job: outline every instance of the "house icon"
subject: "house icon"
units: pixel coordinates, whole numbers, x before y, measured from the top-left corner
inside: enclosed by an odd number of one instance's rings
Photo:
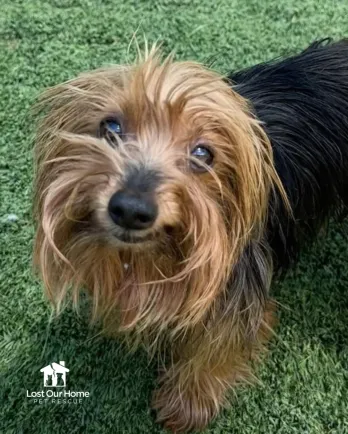
[[[66,387],[66,373],[70,371],[65,366],[65,362],[61,360],[58,364],[54,362],[41,369],[40,372],[44,372],[44,387]]]

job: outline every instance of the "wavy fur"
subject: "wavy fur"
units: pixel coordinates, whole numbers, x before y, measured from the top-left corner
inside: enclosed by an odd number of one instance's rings
[[[274,305],[268,297],[274,262],[277,269],[286,268],[290,259],[295,257],[302,243],[314,236],[327,218],[343,209],[347,201],[348,145],[348,44],[341,42],[333,44],[316,43],[298,56],[257,66],[226,78],[194,62],[174,62],[171,56],[162,62],[157,49],[147,50],[135,65],[118,66],[90,72],[46,91],[37,107],[41,114],[36,143],[35,213],[37,224],[34,258],[43,278],[47,295],[59,311],[70,296],[78,307],[81,290],[86,289],[93,303],[93,319],[102,319],[107,330],[120,332],[132,345],[144,341],[151,355],[163,351],[166,365],[153,401],[159,420],[175,432],[203,428],[226,402],[228,390],[240,382],[253,380],[251,364],[258,357],[272,332]],[[160,211],[154,227],[145,233],[146,240],[139,245],[116,242],[117,229],[108,216],[107,205],[113,193],[124,186],[127,177],[156,174],[155,196]],[[216,163],[203,174],[194,174],[189,170],[190,148],[202,140],[211,145]],[[100,122],[112,113],[123,119],[127,133],[116,139],[119,146],[113,147],[97,134]]]

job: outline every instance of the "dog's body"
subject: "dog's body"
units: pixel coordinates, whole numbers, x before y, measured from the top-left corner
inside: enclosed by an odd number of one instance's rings
[[[344,207],[348,206],[348,41],[331,44],[324,41],[315,43],[300,54],[283,60],[258,65],[230,75],[231,82],[235,84],[235,90],[250,102],[255,115],[263,124],[264,129],[272,144],[275,166],[286,192],[293,213],[292,217],[286,212],[279,201],[280,207],[270,203],[267,240],[274,253],[275,264],[281,268],[286,268],[291,260],[296,258],[301,247],[308,240],[313,240],[328,218],[344,211]]]
[[[151,352],[163,350],[169,358],[152,405],[158,412],[158,419],[175,432],[203,428],[226,402],[227,391],[239,383],[253,379],[250,367],[251,361],[257,359],[271,333],[274,307],[268,293],[274,265],[279,270],[285,269],[305,242],[313,238],[328,218],[343,212],[348,202],[348,42],[342,41],[334,44],[317,43],[296,57],[261,65],[231,75],[228,80],[194,63],[176,63],[170,58],[161,64],[155,51],[151,51],[137,65],[111,68],[90,73],[48,91],[40,103],[45,115],[40,124],[36,147],[36,214],[38,221],[35,258],[44,279],[47,295],[60,307],[72,286],[73,302],[78,303],[80,287],[86,287],[92,296],[94,317],[100,317],[134,341],[143,340]]]

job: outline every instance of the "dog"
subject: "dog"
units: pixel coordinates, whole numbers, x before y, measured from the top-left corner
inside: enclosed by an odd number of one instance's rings
[[[39,120],[35,146],[35,216],[37,223],[33,258],[44,282],[45,292],[59,312],[70,299],[78,307],[82,289],[90,295],[92,320],[101,320],[106,330],[115,331],[131,345],[144,344],[150,355],[161,354],[159,384],[152,401],[159,422],[175,433],[203,429],[228,402],[229,391],[240,384],[254,381],[253,366],[262,355],[275,323],[275,303],[268,292],[273,276],[283,273],[297,258],[302,247],[315,238],[330,219],[344,214],[348,204],[348,39],[335,42],[324,40],[314,43],[301,53],[284,59],[277,59],[225,76],[195,62],[178,62],[171,56],[163,60],[158,48],[145,49],[135,64],[114,66],[90,72],[47,90],[38,103]]]

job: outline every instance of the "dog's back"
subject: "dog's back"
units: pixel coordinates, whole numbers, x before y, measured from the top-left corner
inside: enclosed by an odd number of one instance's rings
[[[317,42],[298,55],[288,58],[258,65],[240,72],[231,74],[229,78],[235,85],[235,90],[251,102],[254,113],[261,121],[273,146],[275,165],[289,198],[295,219],[289,219],[280,202],[271,199],[269,217],[269,241],[275,253],[275,258],[280,267],[287,265],[289,259],[295,256],[303,241],[312,238],[327,219],[341,211],[348,203],[348,39],[334,43],[323,41]]]

